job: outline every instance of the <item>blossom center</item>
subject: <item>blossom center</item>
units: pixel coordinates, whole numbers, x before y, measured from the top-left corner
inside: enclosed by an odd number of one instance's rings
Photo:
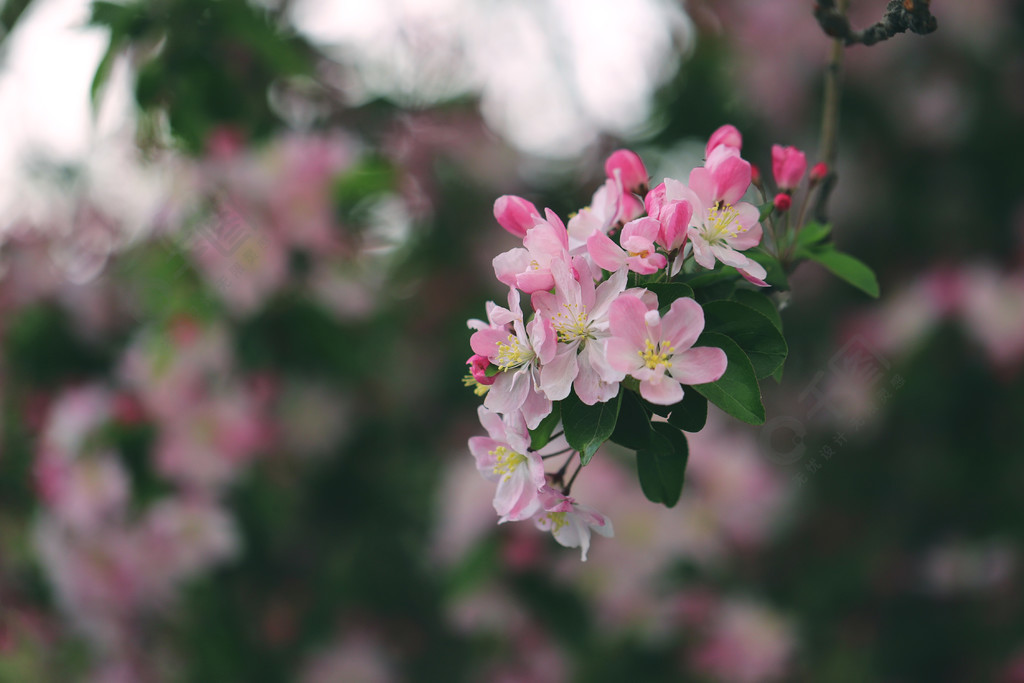
[[[738,221],[739,212],[731,205],[719,202],[709,208],[703,233],[704,239],[710,243],[715,243],[736,237],[739,233],[747,231]]]
[[[656,345],[649,339],[645,339],[645,348],[636,352],[641,358],[647,368],[653,370],[659,366],[663,366],[667,369],[673,365],[669,359],[673,354],[674,348],[669,342],[663,341]]]
[[[503,476],[505,480],[508,480],[516,469],[527,461],[526,456],[509,449],[504,446],[499,446],[488,453],[496,458],[493,467],[493,474]]]
[[[510,334],[508,337],[508,343],[499,343],[498,348],[497,361],[496,366],[502,371],[523,365],[532,361],[535,355],[533,351],[522,343],[515,335]]]
[[[551,523],[551,531],[555,532],[564,527],[568,524],[565,511],[558,511],[556,512],[548,512],[544,517]]]
[[[569,343],[578,339],[595,339],[588,319],[586,307],[572,303],[566,303],[562,305],[562,310],[552,317],[552,324],[560,342]]]

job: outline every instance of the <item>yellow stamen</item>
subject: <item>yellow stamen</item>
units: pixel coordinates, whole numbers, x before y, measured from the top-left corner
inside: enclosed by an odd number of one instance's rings
[[[506,481],[511,477],[512,472],[527,461],[526,457],[503,446],[499,446],[493,450],[489,451],[489,455],[495,456],[495,463],[493,467],[493,473],[497,475],[502,475]]]
[[[738,222],[738,212],[733,206],[719,202],[708,209],[707,219],[702,233],[706,241],[713,243],[733,238],[747,229]]]
[[[551,321],[559,340],[564,343],[568,343],[578,339],[595,339],[589,325],[586,307],[567,303],[562,305],[564,310],[552,317]]]
[[[532,350],[524,346],[515,335],[510,334],[508,337],[508,344],[502,343],[498,343],[497,365],[498,369],[503,371],[529,363],[534,358],[534,354]]]
[[[648,338],[645,342],[645,349],[636,351],[644,362],[646,367],[652,370],[656,369],[659,365],[663,366],[667,369],[673,365],[669,359],[673,354],[674,348],[669,342],[665,341],[660,342],[657,346]]]
[[[463,384],[467,387],[473,387],[474,394],[478,396],[484,396],[490,388],[490,386],[479,383],[472,374],[468,374],[463,377]]]

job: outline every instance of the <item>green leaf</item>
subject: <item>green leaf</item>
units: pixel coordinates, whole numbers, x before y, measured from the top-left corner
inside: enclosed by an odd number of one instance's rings
[[[652,430],[649,414],[640,398],[635,392],[623,390],[620,408],[615,429],[610,437],[611,441],[630,449],[637,450],[648,447],[650,443]]]
[[[696,391],[685,391],[683,400],[672,406],[668,421],[671,425],[688,432],[697,433],[705,426],[707,418],[707,399]]]
[[[809,247],[823,241],[831,234],[832,226],[829,224],[824,224],[812,221],[804,226],[799,233],[797,237],[797,245],[802,248]]]
[[[499,367],[493,364],[489,364],[485,371],[485,376],[489,378],[494,377],[501,373],[502,371]]]
[[[561,403],[561,412],[564,431],[569,445],[580,453],[581,464],[586,466],[600,446],[609,439],[616,426],[622,395],[621,389],[619,394],[610,401],[589,406],[585,404],[572,392]]]
[[[530,448],[535,451],[539,450],[546,446],[550,440],[553,431],[560,419],[560,403],[554,402],[552,408],[552,412],[540,422],[537,428],[530,430],[531,442]]]
[[[637,456],[638,477],[644,494],[651,502],[661,503],[671,508],[678,502],[682,490],[688,456],[688,444],[682,432],[666,423],[654,423],[650,447],[638,451]]]
[[[693,386],[695,390],[724,411],[749,424],[759,425],[765,423],[765,412],[759,388],[752,364],[743,351],[732,339],[720,333],[708,332],[701,335],[694,346],[714,346],[724,350],[728,360],[727,369],[721,378],[715,382]]]
[[[659,309],[666,309],[676,300],[682,298],[694,298],[694,291],[688,284],[673,282],[671,283],[659,283],[648,285],[647,289],[656,294],[659,304]]]
[[[773,201],[769,201],[759,206],[759,221],[763,222],[771,215],[775,208]]]
[[[800,256],[814,261],[822,265],[835,275],[874,298],[879,297],[879,287],[876,276],[868,266],[854,257],[836,250],[833,244],[827,243],[810,249],[804,249],[799,252]]]
[[[725,334],[737,343],[750,360],[758,379],[770,376],[785,360],[788,354],[788,347],[782,335],[769,318],[752,308],[736,301],[713,301],[704,305],[705,327],[707,331]]]
[[[754,247],[742,253],[766,268],[765,282],[772,286],[784,291],[789,289],[788,279],[784,270],[778,260],[760,247]]]
[[[756,310],[767,317],[781,333],[783,330],[781,316],[774,302],[767,296],[757,291],[742,289],[738,289],[733,295],[733,299]]]

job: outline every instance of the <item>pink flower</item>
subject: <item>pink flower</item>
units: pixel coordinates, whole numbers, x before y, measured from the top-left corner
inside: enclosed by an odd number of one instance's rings
[[[706,146],[705,157],[708,158],[715,149],[721,146],[732,148],[738,151],[742,146],[742,137],[739,131],[733,125],[727,124],[722,126],[712,133]]]
[[[792,191],[798,186],[807,168],[807,163],[805,153],[792,146],[783,147],[779,145],[772,145],[772,169],[775,180],[779,188],[784,191]]]
[[[511,287],[515,287],[528,294],[538,291],[550,289],[555,285],[550,270],[550,262],[554,259],[568,260],[568,231],[560,218],[549,209],[546,209],[546,219],[538,221],[536,225],[528,230],[524,238],[524,248],[516,248],[495,257],[493,264],[497,279]]]
[[[545,486],[539,493],[539,501],[545,511],[535,518],[535,524],[538,529],[550,531],[557,542],[564,547],[581,547],[581,561],[586,561],[590,544],[591,532],[595,531],[604,537],[612,537],[614,533],[611,521],[590,507],[576,503],[574,498],[565,495],[549,487]]]
[[[540,366],[551,361],[555,356],[557,341],[551,321],[537,316],[528,324],[524,324],[519,292],[513,289],[509,295],[509,310],[492,305],[489,315],[493,320],[509,322],[501,325],[481,328],[471,336],[470,343],[474,352],[484,356],[501,370],[487,394],[484,406],[509,418],[521,411],[530,429],[536,428],[540,421],[551,412],[551,401],[541,392]]]
[[[708,161],[709,166],[691,171],[689,187],[673,179],[666,179],[666,201],[684,200],[690,203],[693,211],[687,232],[696,262],[706,268],[713,269],[716,260],[735,268],[748,280],[760,286],[765,286],[766,269],[755,261],[739,253],[757,245],[762,237],[758,208],[746,202],[739,202],[750,183],[750,165],[737,156],[729,156],[729,148],[719,146]]]
[[[512,195],[504,195],[495,200],[493,210],[494,216],[498,223],[510,233],[522,239],[526,236],[527,231],[539,221],[543,220],[535,205],[524,198]]]
[[[597,265],[606,270],[617,271],[624,267],[641,274],[652,274],[665,267],[667,263],[666,257],[656,251],[655,243],[661,232],[661,224],[655,219],[647,217],[634,220],[624,226],[620,236],[621,247],[617,245],[604,233],[595,233],[587,240],[587,247],[591,257]]]
[[[819,183],[828,173],[828,166],[823,162],[817,162],[811,169],[809,176],[810,181],[813,185]]]
[[[780,212],[786,212],[791,206],[792,200],[790,195],[784,192],[779,192],[773,199],[773,204],[775,209]]]
[[[611,154],[605,162],[605,171],[608,178],[613,180],[618,175],[624,190],[628,192],[642,192],[648,185],[649,175],[641,159],[636,153],[626,149],[619,149]]]
[[[476,460],[477,469],[484,478],[497,483],[493,505],[502,522],[527,519],[539,510],[538,490],[545,485],[545,475],[543,461],[538,453],[529,451],[530,436],[521,417],[506,422],[497,414],[480,405],[477,412],[481,423],[488,433],[487,437],[478,436],[470,438],[468,447]]]
[[[484,386],[491,386],[494,382],[494,377],[488,377],[486,372],[490,364],[489,359],[485,356],[478,354],[474,354],[466,362],[470,367],[470,374],[475,382]]]
[[[687,298],[675,300],[663,318],[636,297],[622,296],[612,303],[610,314],[611,337],[607,346],[608,361],[612,368],[640,380],[640,394],[645,399],[658,405],[672,405],[682,400],[684,393],[681,385],[702,384],[718,380],[726,369],[727,361],[724,351],[714,347],[691,347],[704,329],[704,312],[695,300]]]
[[[605,341],[609,335],[608,313],[610,305],[623,291],[626,285],[627,271],[621,268],[607,280],[596,287],[589,267],[584,259],[578,258],[579,281],[572,276],[568,266],[560,262],[552,262],[552,270],[556,283],[555,292],[539,292],[533,295],[533,306],[539,316],[550,321],[559,341],[555,357],[541,369],[542,386],[547,397],[553,400],[563,400],[568,394],[573,385],[580,400],[589,405],[610,400],[617,394],[619,377],[607,365],[605,354]]]

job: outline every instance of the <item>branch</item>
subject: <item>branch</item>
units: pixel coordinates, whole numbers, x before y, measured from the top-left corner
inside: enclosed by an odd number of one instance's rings
[[[907,31],[922,35],[934,32],[937,28],[937,20],[930,12],[929,6],[930,0],[889,0],[884,15],[879,22],[861,31],[853,30],[843,11],[837,9],[835,0],[818,0],[814,10],[814,15],[826,34],[843,41],[846,45],[861,44],[869,46]]]

